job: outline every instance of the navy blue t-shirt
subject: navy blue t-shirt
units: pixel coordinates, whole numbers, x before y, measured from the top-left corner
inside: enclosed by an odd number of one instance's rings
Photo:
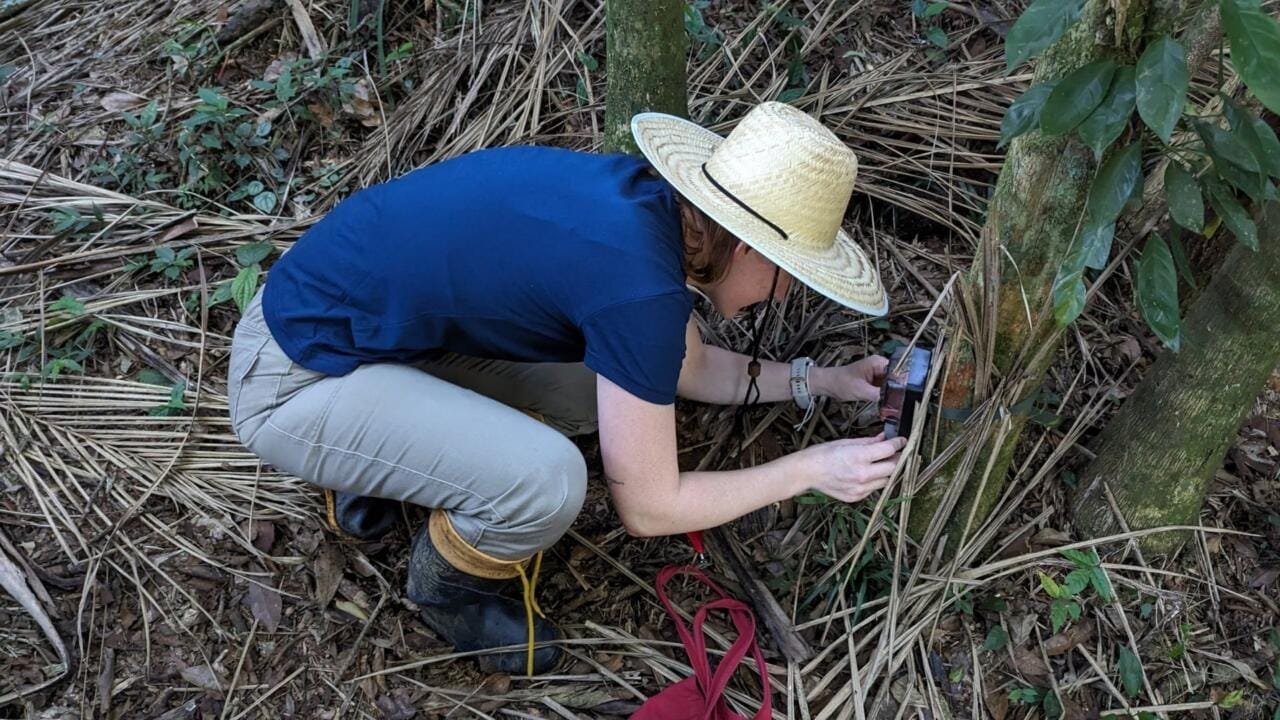
[[[660,404],[672,403],[685,350],[684,331],[692,308],[682,268],[683,249],[678,210],[671,187],[638,158],[535,147],[512,147],[474,152],[352,194],[306,232],[272,268],[264,290],[263,313],[274,338],[291,359],[310,370],[342,376],[364,363],[420,361],[448,351],[477,357],[532,362],[581,362],[641,399]]]

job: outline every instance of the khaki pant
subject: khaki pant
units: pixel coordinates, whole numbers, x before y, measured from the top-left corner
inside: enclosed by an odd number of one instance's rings
[[[520,559],[551,546],[568,529],[583,504],[587,476],[584,458],[567,436],[592,432],[596,423],[595,374],[581,364],[527,364],[451,356],[423,365],[367,364],[340,378],[312,372],[291,361],[271,337],[262,315],[260,292],[235,330],[229,367],[228,394],[232,425],[240,441],[269,464],[319,486],[347,493],[388,498],[448,511],[458,534],[478,549],[501,559]],[[528,409],[544,416],[551,428],[520,411]]]

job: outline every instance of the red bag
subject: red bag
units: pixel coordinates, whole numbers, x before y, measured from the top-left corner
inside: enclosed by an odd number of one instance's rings
[[[771,696],[766,665],[755,639],[755,616],[747,605],[732,598],[696,568],[689,566],[668,566],[659,571],[656,588],[657,594],[672,619],[695,675],[666,688],[648,700],[631,716],[633,720],[746,720],[742,716],[731,711],[722,696],[731,676],[743,657],[750,651],[759,670],[764,696],[762,705],[753,720],[767,720],[771,715]],[[674,609],[664,590],[670,579],[677,575],[687,575],[711,588],[720,598],[701,607],[694,616],[692,633]],[[713,676],[707,655],[703,627],[707,613],[713,610],[727,610],[739,634],[720,662]]]

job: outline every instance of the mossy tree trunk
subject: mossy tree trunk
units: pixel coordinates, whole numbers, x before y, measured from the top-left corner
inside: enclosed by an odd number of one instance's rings
[[[1280,359],[1280,210],[1273,204],[1259,216],[1260,250],[1255,253],[1237,244],[1186,315],[1180,353],[1165,352],[1100,435],[1095,458],[1083,472],[1073,502],[1074,527],[1085,536],[1102,537],[1122,530],[1103,489],[1108,486],[1130,530],[1196,523],[1205,493],[1243,421]],[[1165,533],[1146,537],[1144,548],[1160,553],[1176,550],[1186,538],[1183,534]]]
[[[914,495],[908,531],[931,550],[955,553],[959,541],[980,527],[1003,492],[1016,445],[1029,417],[1019,410],[1040,388],[1064,331],[1052,315],[1052,287],[1058,271],[1072,247],[1080,227],[1089,188],[1098,166],[1091,150],[1073,136],[1053,138],[1034,131],[1015,140],[1008,153],[991,202],[981,244],[970,273],[960,282],[965,311],[952,315],[946,332],[951,339],[946,373],[941,381],[941,409],[923,447],[942,451],[973,426],[957,419],[967,414],[1005,424],[1000,432],[979,432]],[[1089,63],[1108,56],[1123,64],[1133,64],[1151,39],[1170,32],[1194,10],[1200,20],[1215,19],[1211,3],[1194,0],[1088,0],[1079,22],[1038,60],[1034,83],[1057,80]],[[934,518],[958,494],[942,525],[934,525]],[[1197,47],[1192,64],[1194,68],[1208,56]]]
[[[947,333],[952,339],[948,372],[942,380],[938,450],[947,447],[963,430],[961,421],[949,420],[990,401],[1012,406],[1036,390],[1053,356],[1050,350],[1061,333],[1051,313],[1052,284],[1079,228],[1089,187],[1097,167],[1092,151],[1074,137],[1052,137],[1036,131],[1015,139],[1006,157],[989,209],[982,240],[973,268],[962,282],[962,292],[977,316],[951,318]],[[967,483],[951,515],[946,530],[949,553],[972,515],[974,528],[980,525],[1001,493],[1014,448],[1026,419],[1016,414],[999,442],[987,434],[966,472],[962,454],[947,464],[913,497],[909,531],[917,540],[923,540],[935,515],[955,483]],[[1130,1],[1123,31],[1117,35],[1109,0],[1089,0],[1079,22],[1038,60],[1034,83],[1052,81],[1105,56],[1125,56],[1123,49],[1099,41],[1140,37],[1149,1]],[[1024,377],[1017,387],[1003,387],[1003,398],[984,369],[994,370],[994,377]],[[980,492],[978,474],[988,477]]]
[[[686,74],[688,43],[683,21],[684,0],[606,0],[607,84],[603,148],[609,152],[638,152],[630,131],[630,118],[638,112],[655,111],[687,117]]]

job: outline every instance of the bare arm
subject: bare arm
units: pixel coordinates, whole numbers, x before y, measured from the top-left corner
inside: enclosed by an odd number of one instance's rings
[[[677,391],[681,398],[714,404],[726,405],[742,403],[748,384],[747,367],[751,357],[703,343],[695,321],[691,318],[686,328],[686,355],[680,374]],[[813,396],[828,396],[847,401],[857,400],[872,401],[878,398],[878,382],[887,365],[887,360],[876,355],[853,364],[837,367],[813,367],[810,376],[810,391]],[[789,363],[761,360],[761,373],[757,381],[761,403],[778,402],[791,399]]]
[[[678,468],[674,406],[646,403],[602,376],[597,379],[600,438],[604,468],[618,513],[630,533],[639,536],[667,535],[714,527],[773,503],[814,488],[845,502],[859,501],[886,483],[904,441],[885,441],[879,438],[828,442],[753,468],[718,472],[680,472]]]

